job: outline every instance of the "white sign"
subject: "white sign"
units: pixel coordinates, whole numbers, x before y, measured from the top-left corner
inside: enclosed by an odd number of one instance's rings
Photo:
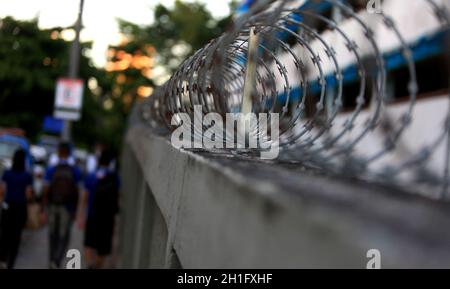
[[[84,87],[83,85],[83,81],[79,79],[59,79],[57,83],[56,89],[55,104],[55,110],[54,115],[56,118],[70,120],[80,120],[80,112],[82,105]]]

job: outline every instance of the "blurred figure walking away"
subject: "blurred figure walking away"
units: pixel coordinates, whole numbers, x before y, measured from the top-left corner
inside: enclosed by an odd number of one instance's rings
[[[0,222],[0,268],[6,268],[11,269],[13,268],[20,244],[22,232],[26,224],[27,216],[27,203],[32,197],[32,183],[33,185],[32,175],[26,171],[25,167],[26,153],[22,150],[18,150],[14,155],[12,169],[5,171],[2,177],[2,181],[0,185],[0,209],[1,213]]]
[[[115,217],[118,212],[118,200],[120,181],[118,176],[110,167],[113,160],[112,154],[107,151],[103,151],[99,160],[99,165],[96,171],[88,175],[85,180],[85,190],[82,203],[85,209],[87,204],[87,211],[84,215],[87,219],[85,231],[85,256],[88,268],[95,269],[103,268],[106,256],[110,255],[112,250],[112,240],[115,222]],[[84,221],[82,218],[79,225],[83,226]]]
[[[79,186],[81,179],[81,170],[70,162],[70,145],[67,143],[60,143],[58,150],[58,163],[54,166],[49,168],[46,173],[46,186],[44,200],[44,205],[48,205],[48,217],[50,245],[50,268],[53,269],[59,268],[64,257],[70,240],[70,234],[77,207],[79,192]]]

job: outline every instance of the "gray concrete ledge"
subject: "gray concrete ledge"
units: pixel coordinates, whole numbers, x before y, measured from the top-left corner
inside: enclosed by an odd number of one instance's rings
[[[224,156],[190,152],[174,149],[166,139],[154,134],[151,129],[142,124],[136,123],[128,131],[125,144],[123,175],[124,181],[123,214],[124,212],[122,255],[124,266],[140,267],[227,268],[365,268],[367,263],[366,252],[373,248],[381,251],[382,268],[450,268],[450,205],[434,201],[366,183],[341,180],[313,175],[297,167],[231,158]]]

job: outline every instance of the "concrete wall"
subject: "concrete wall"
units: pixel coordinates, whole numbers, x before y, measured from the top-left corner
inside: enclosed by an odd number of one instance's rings
[[[175,150],[165,138],[157,136],[142,123],[137,122],[130,126],[126,140],[123,161],[124,192],[122,197],[121,252],[122,267],[128,268],[365,268],[367,262],[366,253],[372,247],[381,251],[382,266],[386,268],[395,267],[450,267],[450,205],[436,202],[378,186],[314,175],[298,167],[238,159],[223,156]]]
[[[120,245],[121,265],[124,268],[168,268],[178,266],[171,264],[170,254],[166,259],[167,240],[168,236],[167,226],[160,210],[156,202],[153,194],[146,182],[140,166],[133,152],[128,147],[124,149],[123,168],[123,173],[126,177],[123,180],[123,190],[121,207],[123,208],[121,215],[120,233],[121,239]]]

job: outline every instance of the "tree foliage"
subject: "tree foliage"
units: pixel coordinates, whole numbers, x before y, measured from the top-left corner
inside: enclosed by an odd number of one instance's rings
[[[220,35],[224,31],[231,19],[231,15],[222,19],[215,19],[202,3],[188,3],[177,0],[172,8],[168,8],[162,4],[158,4],[154,10],[154,20],[152,24],[144,27],[138,26],[130,22],[123,20],[119,20],[120,31],[131,40],[126,49],[130,52],[137,49],[141,51],[143,46],[150,45],[156,48],[158,64],[166,67],[168,71],[173,72],[183,60],[191,54],[202,47],[210,41]]]
[[[139,99],[150,95],[153,88],[161,84],[164,79],[174,71],[185,58],[223,32],[231,18],[215,19],[202,3],[187,3],[177,0],[171,9],[161,4],[155,7],[153,24],[144,27],[122,20],[118,20],[124,40],[120,45],[110,47],[108,64],[105,69],[94,67],[85,52],[90,49],[91,43],[83,43],[80,64],[80,76],[86,84],[81,121],[75,123],[73,131],[74,140],[78,146],[88,147],[99,141],[117,149],[121,144],[127,116],[135,102]],[[24,129],[33,141],[37,140],[42,131],[43,118],[53,113],[55,86],[57,79],[67,75],[70,44],[61,37],[61,32],[68,28],[58,27],[50,29],[40,29],[36,19],[29,21],[19,21],[8,17],[0,20],[0,127],[19,127]],[[92,82],[98,84],[93,87],[87,84]]]
[[[37,20],[25,21],[17,21],[10,17],[0,20],[0,126],[9,127],[19,127],[24,129],[32,140],[36,141],[42,130],[43,117],[53,114],[53,108],[56,82],[58,78],[66,76],[68,71],[68,62],[71,43],[61,39],[61,33],[65,28],[60,27],[42,30],[38,26]],[[85,89],[83,112],[83,117],[81,121],[75,124],[74,133],[74,139],[79,145],[87,147],[95,142],[100,132],[104,133],[113,130],[115,126],[103,125],[98,120],[108,116],[102,105],[101,99],[94,95],[89,89]],[[86,81],[93,78],[98,79],[107,88],[111,83],[102,69],[98,69],[91,64],[89,59],[83,52],[80,61],[80,77]],[[82,52],[90,48],[91,43],[82,43]],[[108,141],[111,137],[106,135],[104,140]]]
[[[38,29],[36,20],[25,22],[20,22],[10,18],[6,18],[1,21],[0,34],[0,125],[5,125],[22,127],[34,135],[38,131],[40,122],[36,120],[51,112],[53,105],[53,95],[55,80],[67,70],[68,49],[67,44],[62,40],[51,40],[51,31],[42,31]],[[54,29],[59,33],[62,29]]]
[[[162,84],[181,63],[185,59],[191,54],[202,47],[214,38],[219,36],[225,29],[231,19],[231,16],[220,19],[215,19],[202,3],[188,3],[177,0],[173,7],[169,8],[161,4],[157,5],[154,10],[154,22],[147,26],[140,26],[124,20],[118,20],[120,29],[124,39],[119,45],[110,47],[108,63],[106,67],[110,77],[113,81],[110,93],[114,99],[122,100],[121,111],[126,114],[130,111],[136,101],[145,97],[149,97],[154,88]]]

